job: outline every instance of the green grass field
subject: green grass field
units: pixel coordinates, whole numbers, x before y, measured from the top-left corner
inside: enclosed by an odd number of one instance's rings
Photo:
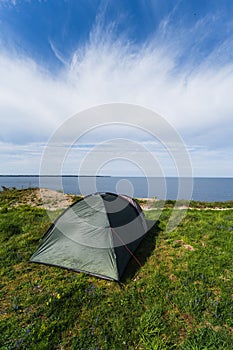
[[[115,283],[58,268],[28,263],[30,257],[37,247],[50,222],[45,210],[31,207],[25,204],[16,207],[12,205],[25,194],[19,191],[6,191],[0,194],[0,262],[1,266],[0,295],[1,302],[0,311],[0,349],[52,349],[89,349],[93,350],[102,349],[180,349],[184,350],[211,349],[233,349],[233,266],[232,262],[233,240],[233,210],[188,210],[186,216],[174,231],[166,233],[165,228],[172,209],[166,207],[162,213],[159,224],[152,229],[144,240],[135,254],[142,264],[140,268],[133,259],[126,272],[121,286]],[[150,210],[146,214],[150,220],[154,217],[156,211]],[[55,218],[59,212],[53,212]]]

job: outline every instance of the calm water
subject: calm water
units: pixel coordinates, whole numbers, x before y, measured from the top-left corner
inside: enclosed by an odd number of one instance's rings
[[[127,195],[138,197],[153,197],[155,196],[160,199],[188,199],[187,190],[178,195],[178,178],[154,178],[130,177],[126,178],[116,177],[80,177],[74,176],[54,177],[44,177],[40,178],[37,176],[0,176],[0,186],[13,187],[19,188],[19,189],[31,187],[44,187],[56,190],[62,190],[66,193],[79,194],[86,194],[96,192],[115,192],[129,194]],[[212,201],[222,201],[233,200],[233,178],[193,178],[193,188],[191,198],[195,200]],[[189,182],[187,178],[187,185],[185,181],[184,186],[189,186]]]

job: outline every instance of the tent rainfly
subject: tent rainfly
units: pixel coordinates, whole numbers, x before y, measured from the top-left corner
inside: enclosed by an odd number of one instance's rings
[[[57,266],[97,276],[111,280],[119,281],[131,257],[134,257],[134,253],[142,238],[147,231],[147,225],[142,211],[139,205],[130,197],[111,193],[96,193],[85,197],[73,204],[61,214],[57,220],[53,223],[44,236],[41,244],[29,261],[33,262]]]

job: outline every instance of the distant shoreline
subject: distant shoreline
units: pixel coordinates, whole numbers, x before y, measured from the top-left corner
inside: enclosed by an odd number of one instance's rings
[[[44,177],[86,177],[115,178],[163,178],[164,177],[159,176],[141,176],[123,175],[52,175],[48,174],[46,175],[30,174],[22,175],[24,174],[13,175],[5,174],[7,175],[1,174],[0,173],[0,177],[37,177],[35,178]],[[222,177],[221,175],[220,177],[214,176],[196,176],[190,177],[180,176],[164,176],[165,179],[166,178],[170,178],[175,179],[184,178],[203,179],[233,179],[233,177],[231,176]]]
[[[113,177],[109,175],[0,175],[0,177],[39,177],[37,178],[42,177]]]

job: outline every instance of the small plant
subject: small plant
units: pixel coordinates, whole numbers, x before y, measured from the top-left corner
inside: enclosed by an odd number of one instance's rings
[[[2,186],[2,191],[4,191],[5,192],[10,190],[11,189],[7,187],[2,185],[1,188]]]
[[[5,221],[0,224],[0,232],[2,236],[6,239],[8,239],[14,235],[19,235],[22,231],[21,226],[18,224]]]
[[[80,200],[81,198],[82,200],[82,197],[77,195],[73,195],[75,196],[72,196],[72,203],[74,203]]]
[[[8,207],[7,206],[3,206],[0,211],[1,214],[4,214],[8,212]]]

